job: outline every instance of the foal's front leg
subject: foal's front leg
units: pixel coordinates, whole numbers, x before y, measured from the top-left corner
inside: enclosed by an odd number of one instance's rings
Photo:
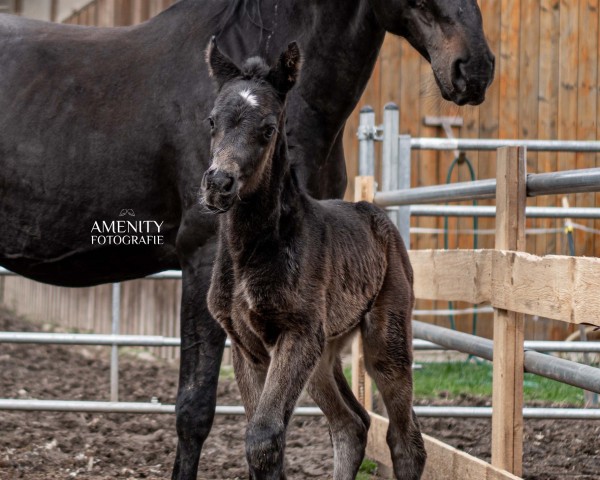
[[[254,415],[260,399],[266,376],[268,365],[268,357],[263,361],[259,358],[253,358],[241,347],[236,343],[232,341],[232,358],[235,376],[243,403],[247,420],[250,421]]]
[[[311,375],[322,353],[324,340],[322,332],[286,332],[281,334],[274,349],[264,388],[254,415],[249,423],[246,435],[246,452],[250,473],[250,478],[254,480],[278,480],[284,477],[284,453],[286,429],[301,391]]]

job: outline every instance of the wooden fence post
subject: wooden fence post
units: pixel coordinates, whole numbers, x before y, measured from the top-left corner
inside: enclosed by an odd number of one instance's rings
[[[358,400],[368,411],[372,411],[372,383],[370,378],[366,373],[364,362],[363,345],[360,331],[355,337],[352,343],[352,389],[354,394]],[[374,197],[375,185],[373,176],[357,176],[355,179],[355,201],[367,201],[372,202]]]
[[[492,465],[508,471],[518,476],[522,476],[523,419],[522,415],[523,401],[523,362],[524,322],[523,314],[495,308],[494,315],[493,392],[492,437]],[[522,147],[499,148],[497,154],[496,225],[495,250],[525,250],[526,165],[526,149]]]

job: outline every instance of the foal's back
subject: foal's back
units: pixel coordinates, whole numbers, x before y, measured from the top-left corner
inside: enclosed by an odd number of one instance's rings
[[[321,258],[324,263],[320,287],[327,306],[327,320],[323,328],[327,338],[333,338],[348,332],[359,323],[368,312],[378,296],[386,277],[391,277],[406,293],[409,307],[412,307],[412,270],[404,244],[397,230],[391,221],[381,209],[367,202],[353,203],[335,200],[317,201],[311,199],[312,211],[307,216],[306,221],[308,225],[307,232],[311,239],[309,243],[311,251],[308,258]]]

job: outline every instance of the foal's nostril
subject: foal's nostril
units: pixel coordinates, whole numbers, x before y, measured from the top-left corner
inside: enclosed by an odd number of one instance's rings
[[[209,186],[216,189],[221,193],[227,194],[231,192],[234,186],[234,180],[233,176],[221,171],[217,171],[208,178]]]

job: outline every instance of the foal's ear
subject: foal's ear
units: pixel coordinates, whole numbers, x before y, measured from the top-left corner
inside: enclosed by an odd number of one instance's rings
[[[206,50],[206,60],[210,77],[214,79],[219,91],[226,82],[235,78],[241,76],[241,72],[231,59],[221,52],[217,45],[215,36],[213,35]]]
[[[286,94],[294,85],[299,77],[302,61],[302,56],[299,48],[296,42],[292,42],[288,46],[287,50],[281,54],[277,63],[269,72],[268,77],[269,82],[282,94]]]

